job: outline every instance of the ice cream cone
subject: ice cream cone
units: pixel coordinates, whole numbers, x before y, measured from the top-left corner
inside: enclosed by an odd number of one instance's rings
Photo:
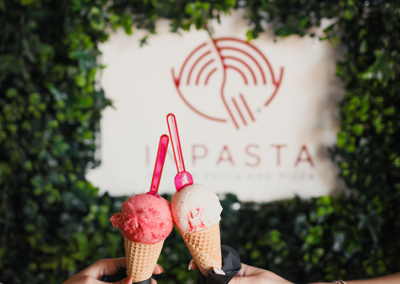
[[[204,230],[192,233],[184,233],[180,232],[182,237],[190,252],[193,258],[203,275],[207,277],[208,271],[213,270],[213,266],[220,269],[222,268],[221,247],[220,234],[219,223],[217,223]]]
[[[157,262],[159,256],[161,252],[163,246],[164,240],[161,241],[154,244],[145,244],[133,242],[126,238],[124,238],[125,243],[125,247],[127,270],[127,275],[132,277],[132,282],[138,282],[143,281],[148,279],[152,276],[154,268]]]

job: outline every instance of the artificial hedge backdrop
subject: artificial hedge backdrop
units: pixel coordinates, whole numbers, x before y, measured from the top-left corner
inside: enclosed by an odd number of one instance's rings
[[[311,28],[320,25],[322,18],[332,19],[332,25],[325,30],[324,39],[346,47],[346,54],[337,65],[337,73],[347,91],[340,105],[341,124],[337,146],[330,150],[332,158],[337,164],[346,187],[338,196],[304,200],[296,199],[266,204],[241,203],[232,195],[223,196],[222,242],[237,248],[244,262],[271,270],[292,281],[303,282],[374,277],[400,271],[400,142],[400,1],[308,0],[214,0],[204,1],[166,0],[0,0],[0,283],[61,283],[76,272],[100,258],[124,256],[122,235],[110,225],[109,217],[120,208],[123,197],[97,196],[97,188],[85,180],[85,169],[99,165],[94,156],[102,109],[111,105],[97,81],[102,67],[98,61],[98,44],[107,40],[108,34],[121,27],[130,35],[138,28],[155,33],[155,21],[160,18],[171,19],[171,32],[187,30],[193,25],[199,29],[207,29],[209,20],[233,9],[246,8],[249,27],[247,34],[249,41],[265,31],[261,22],[266,21],[277,36],[285,37],[290,35],[313,36]],[[190,254],[175,230],[167,240],[159,261],[166,273],[156,278],[162,283],[194,283],[196,273],[187,271]]]

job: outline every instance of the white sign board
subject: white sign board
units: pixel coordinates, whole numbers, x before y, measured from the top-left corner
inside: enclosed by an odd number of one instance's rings
[[[147,45],[139,48],[139,40],[145,33],[138,31],[132,36],[125,35],[122,31],[112,35],[109,41],[102,45],[102,63],[106,65],[101,81],[107,97],[113,100],[115,109],[109,108],[104,111],[101,123],[101,166],[87,174],[87,178],[103,191],[109,191],[111,195],[127,195],[149,191],[159,138],[163,134],[168,134],[166,115],[171,112],[176,115],[186,167],[193,176],[195,182],[205,184],[218,193],[234,192],[241,200],[268,201],[292,197],[298,195],[304,198],[328,194],[336,187],[336,180],[334,166],[328,157],[326,148],[336,142],[337,123],[334,118],[337,113],[337,99],[333,97],[338,88],[335,78],[335,65],[334,50],[328,43],[309,38],[300,38],[296,36],[275,40],[266,34],[248,43],[245,37],[247,27],[242,15],[237,12],[231,16],[223,17],[221,25],[215,24],[213,38],[207,32],[193,30],[179,35],[168,32],[168,22],[161,20],[157,26],[158,35],[150,36]],[[173,193],[176,171],[171,146],[166,160],[159,193]]]

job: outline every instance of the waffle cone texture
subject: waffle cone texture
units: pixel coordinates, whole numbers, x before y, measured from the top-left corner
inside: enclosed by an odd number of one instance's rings
[[[145,244],[133,242],[124,237],[126,258],[127,270],[127,275],[132,277],[132,282],[138,282],[143,281],[149,279],[152,275],[163,246],[164,240],[161,241],[154,244]]]
[[[219,223],[218,223],[204,230],[192,233],[185,233],[180,232],[182,237],[192,256],[198,267],[203,275],[207,277],[209,271],[213,270],[213,267],[222,268],[221,245],[220,236],[220,232]]]

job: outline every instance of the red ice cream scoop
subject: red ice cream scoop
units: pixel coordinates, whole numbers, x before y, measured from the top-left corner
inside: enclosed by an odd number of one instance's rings
[[[116,213],[111,218],[112,225],[119,228],[125,237],[134,242],[149,244],[154,244],[166,238],[171,232],[173,228],[173,221],[170,206],[167,200],[147,194],[137,194],[127,199],[122,205],[121,213]]]

